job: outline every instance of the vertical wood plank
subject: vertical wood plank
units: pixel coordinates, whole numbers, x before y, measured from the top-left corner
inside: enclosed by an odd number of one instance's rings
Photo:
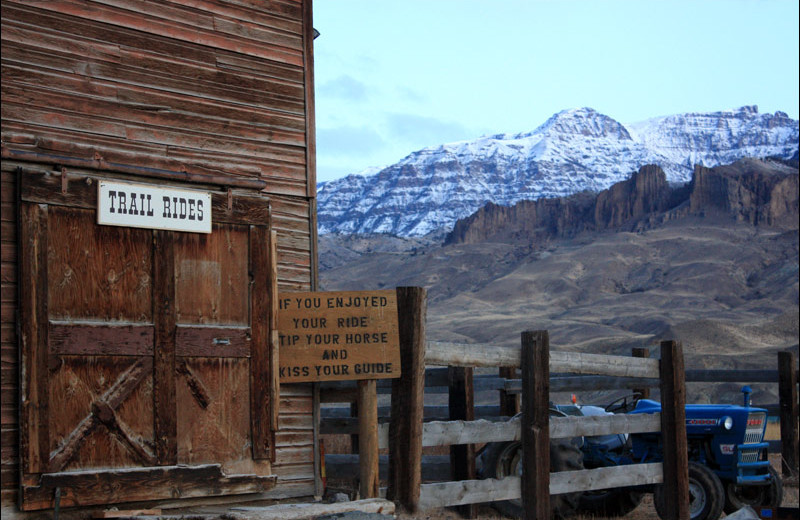
[[[19,289],[20,323],[19,334],[21,362],[20,459],[23,474],[40,473],[46,470],[49,458],[48,405],[48,344],[47,273],[48,217],[47,206],[20,202],[19,207]]]
[[[271,377],[270,386],[270,428],[273,432],[278,431],[280,394],[280,387],[279,368],[280,364],[279,355],[278,304],[278,278],[277,265],[278,261],[277,244],[277,231],[271,230],[269,234],[269,287],[268,296],[270,307],[269,321],[270,353],[270,373]],[[274,441],[273,444],[273,461],[274,459]]]
[[[648,348],[642,347],[633,347],[632,350],[632,356],[640,358],[650,358],[650,352]],[[646,386],[641,386],[643,387],[633,389],[633,392],[641,394],[642,399],[650,399],[650,388]]]
[[[793,351],[778,352],[780,420],[782,463],[782,473],[786,478],[797,474],[800,461],[800,449],[798,442],[800,427],[798,420],[797,359]]]
[[[522,391],[522,417],[521,421],[522,463],[523,469],[521,483],[521,489],[524,514],[524,520],[550,520],[550,505],[549,486],[550,482],[549,415],[549,333],[545,330],[527,331],[522,333],[522,355],[521,359]]]
[[[306,169],[307,177],[306,189],[308,198],[316,199],[316,146],[314,82],[314,36],[312,0],[303,0],[303,47],[305,118]]]
[[[402,287],[397,289],[398,321],[402,378],[392,380],[391,420],[389,430],[389,484],[388,497],[407,510],[413,512],[418,511],[421,482],[422,440],[422,428],[424,408],[426,289],[418,287]]]
[[[685,387],[685,371],[682,345],[675,341],[661,341],[660,388],[662,401],[661,424],[664,455],[663,466],[663,479],[666,519],[689,520],[689,506],[690,498],[688,486],[688,451],[686,434],[685,409],[686,400]]]
[[[320,436],[319,425],[321,416],[320,403],[320,383],[316,382],[311,384],[312,396],[312,421],[313,427],[312,431],[313,439],[313,445],[317,447],[313,452],[314,484],[314,491],[315,497],[323,497],[327,483],[325,475],[325,470],[323,462],[325,454],[324,449],[324,444]]]
[[[250,301],[251,337],[250,377],[251,383],[251,426],[253,458],[257,460],[269,459],[272,455],[271,440],[270,383],[272,379],[270,372],[270,322],[271,304],[269,300],[270,283],[269,276],[270,248],[270,233],[266,226],[250,226],[250,252],[249,267],[251,279]]]
[[[155,335],[154,340],[153,377],[154,421],[156,456],[159,465],[177,465],[177,417],[175,356],[176,352],[176,296],[175,273],[175,245],[173,232],[156,230],[153,235],[153,310]]]
[[[359,412],[359,445],[360,495],[361,499],[377,498],[379,490],[379,466],[378,429],[377,380],[361,380],[357,381],[358,391],[357,399]]]
[[[512,417],[516,415],[520,412],[520,401],[519,394],[511,393],[504,390],[500,390],[500,414],[504,416]],[[516,379],[516,367],[499,367],[499,377],[507,379]]]
[[[474,421],[474,400],[473,367],[454,367],[450,366],[448,370],[449,402],[449,420],[455,420]],[[450,446],[450,456],[451,476],[454,481],[469,480],[476,480],[476,469],[475,446],[471,444]],[[455,508],[463,518],[477,519],[477,504],[467,504]]]

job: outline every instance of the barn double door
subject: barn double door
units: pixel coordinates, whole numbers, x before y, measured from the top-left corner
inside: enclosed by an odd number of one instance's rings
[[[20,269],[20,335],[23,370],[21,404],[21,507],[26,510],[54,507],[57,495],[61,507],[258,492],[274,487],[270,458],[274,456],[275,392],[270,323],[275,279],[274,239],[269,230],[269,201],[262,197],[212,194],[212,233],[203,234],[97,225],[97,178],[61,176],[22,170],[19,177]]]

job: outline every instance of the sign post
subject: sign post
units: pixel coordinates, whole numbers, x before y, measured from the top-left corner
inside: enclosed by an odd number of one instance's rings
[[[398,328],[397,294],[395,290],[361,292],[311,292],[282,294],[279,298],[278,325],[280,351],[280,382],[285,383],[312,381],[358,380],[360,491],[361,498],[374,498],[378,496],[378,452],[376,379],[399,378],[401,374],[400,346]]]

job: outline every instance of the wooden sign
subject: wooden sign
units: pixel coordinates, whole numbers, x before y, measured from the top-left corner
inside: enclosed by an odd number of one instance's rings
[[[392,290],[362,292],[317,292],[287,293],[279,296],[278,326],[280,350],[280,379],[282,383],[313,381],[379,379],[400,377],[400,359],[396,292]]]
[[[100,181],[98,185],[98,200],[97,223],[103,225],[109,225],[190,232],[211,233],[211,193],[202,191],[181,189],[163,186],[122,182]]]

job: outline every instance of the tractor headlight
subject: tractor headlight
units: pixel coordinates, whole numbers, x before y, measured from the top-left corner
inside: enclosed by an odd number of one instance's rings
[[[733,418],[729,416],[725,416],[721,421],[721,423],[725,430],[731,430],[733,427]]]

